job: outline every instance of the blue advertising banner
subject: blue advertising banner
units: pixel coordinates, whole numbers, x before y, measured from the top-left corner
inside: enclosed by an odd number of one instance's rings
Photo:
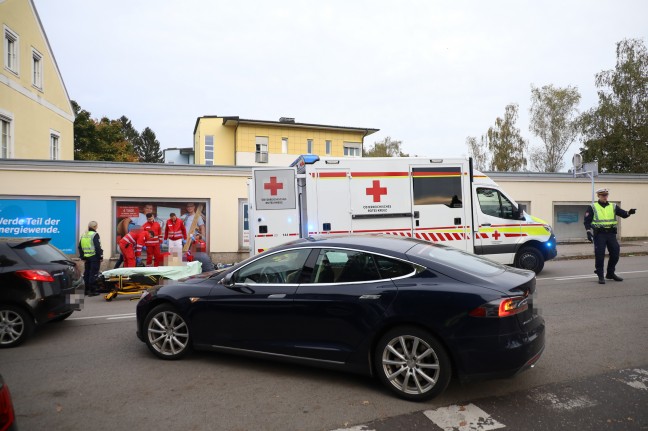
[[[65,253],[72,255],[77,253],[76,236],[77,200],[53,199],[8,199],[0,198],[0,237],[43,237],[52,238],[51,243]]]

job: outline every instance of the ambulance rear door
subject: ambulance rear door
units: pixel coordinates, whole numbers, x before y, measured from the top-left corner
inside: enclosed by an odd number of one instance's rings
[[[471,233],[470,191],[469,166],[467,160],[457,160],[453,162],[444,162],[442,166],[436,166],[432,164],[410,166],[411,178],[411,196],[413,219],[413,231],[416,238],[452,246],[465,251],[473,252]]]
[[[297,192],[297,177],[295,168],[261,168],[253,170],[253,178],[250,190],[250,219],[251,253],[256,254],[266,250],[271,247],[299,238],[300,228],[299,206]]]

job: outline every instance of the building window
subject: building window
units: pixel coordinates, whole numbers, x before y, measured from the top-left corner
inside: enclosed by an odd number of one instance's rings
[[[59,160],[60,158],[60,136],[59,134],[55,132],[51,132],[50,137],[50,159],[53,160]]]
[[[326,155],[330,155],[331,154],[332,144],[331,140],[326,140],[325,143],[325,153]]]
[[[42,60],[42,55],[36,50],[32,47],[32,85],[38,89],[42,89],[43,85],[43,80],[42,75],[43,71]]]
[[[18,35],[5,26],[4,29],[4,67],[16,74],[20,73],[19,72],[19,40]]]
[[[214,163],[214,136],[212,135],[206,135],[205,138],[205,149],[204,151],[205,165],[213,165]]]
[[[283,154],[287,154],[288,152],[288,138],[284,138],[286,137],[282,138],[282,152]]]
[[[312,154],[313,152],[313,140],[311,139],[307,139],[307,152],[308,154]]]
[[[268,137],[258,136],[255,139],[255,148],[256,146],[255,155],[255,163],[268,163]]]
[[[1,129],[0,144],[0,158],[11,158],[11,119],[4,116],[0,116],[0,125]]]
[[[344,145],[344,156],[353,157],[361,157],[361,143],[353,143],[345,142]]]

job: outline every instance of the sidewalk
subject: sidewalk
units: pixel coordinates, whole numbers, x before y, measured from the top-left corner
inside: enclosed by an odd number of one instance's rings
[[[594,251],[593,246],[590,242],[578,243],[561,243],[559,242],[557,246],[558,255],[554,260],[578,259],[587,258],[594,258]],[[648,255],[648,238],[640,238],[632,240],[620,240],[621,252],[621,256],[640,255]]]

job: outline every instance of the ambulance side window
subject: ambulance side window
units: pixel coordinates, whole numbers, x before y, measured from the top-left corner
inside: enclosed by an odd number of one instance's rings
[[[495,189],[483,188],[477,188],[477,195],[482,213],[495,217],[506,219],[514,219],[517,212],[517,210],[511,201],[505,196]]]
[[[450,208],[462,208],[462,190],[461,186],[462,182],[460,167],[448,167],[442,168],[432,167],[412,168],[412,187],[413,191],[414,205],[444,205]]]

